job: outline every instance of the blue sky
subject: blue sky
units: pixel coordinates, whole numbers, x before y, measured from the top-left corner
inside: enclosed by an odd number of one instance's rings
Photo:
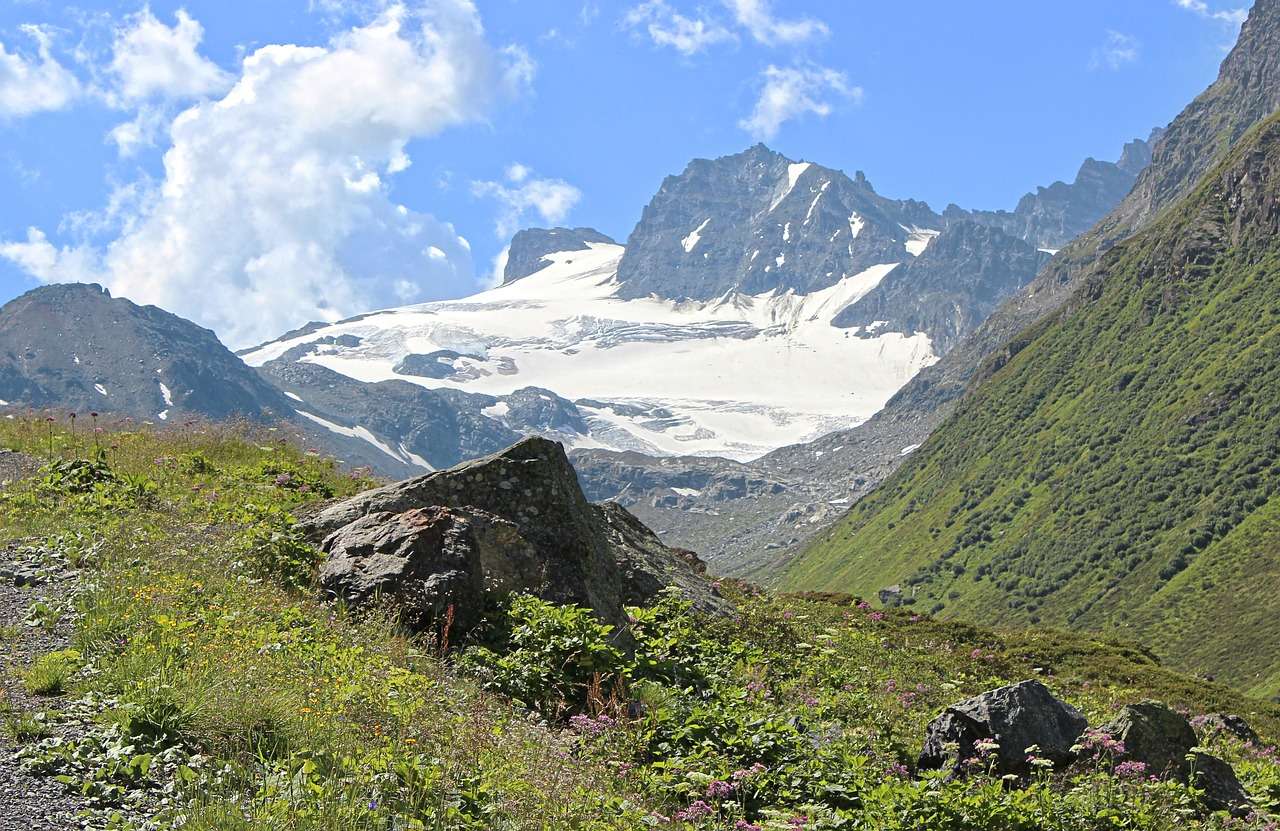
[[[866,174],[885,195],[982,208],[1010,207],[1032,186],[1071,177],[1085,156],[1115,159],[1123,142],[1166,123],[1210,81],[1238,30],[1243,0],[1077,0],[1073,3],[817,0],[404,0],[215,0],[62,3],[51,0],[8,0],[0,10],[0,188],[0,301],[49,280],[97,280],[140,302],[154,302],[208,326],[238,347],[318,317],[332,319],[392,304],[468,294],[487,278],[513,229],[529,225],[582,223],[624,240],[664,176],[679,171],[690,158],[734,153],[759,139],[789,156]]]

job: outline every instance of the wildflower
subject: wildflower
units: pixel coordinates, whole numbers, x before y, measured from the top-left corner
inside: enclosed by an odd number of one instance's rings
[[[693,821],[714,813],[715,809],[705,801],[697,800],[690,804],[688,808],[675,814],[675,819],[683,821]]]
[[[737,770],[731,774],[731,779],[736,782],[742,782],[747,781],[760,775],[768,771],[767,767],[757,761],[749,768]]]
[[[761,826],[751,823],[744,819],[739,819],[734,826],[735,831],[761,831]]]
[[[785,610],[782,616],[784,620],[790,620],[794,618],[794,612],[790,610]]]
[[[1124,779],[1141,779],[1146,775],[1147,769],[1147,765],[1140,761],[1132,760],[1119,763],[1114,769],[1114,772],[1117,777]]]
[[[909,778],[909,771],[906,766],[899,762],[891,763],[889,770],[890,774],[903,779]]]
[[[871,609],[871,604],[863,599],[856,604],[856,608],[863,610]]]
[[[875,611],[870,614],[870,619],[875,622],[878,622],[884,619],[885,615],[882,611]]]
[[[727,781],[719,780],[715,780],[708,784],[706,792],[707,797],[713,799],[722,799],[727,798],[732,795],[735,790],[735,785]]]

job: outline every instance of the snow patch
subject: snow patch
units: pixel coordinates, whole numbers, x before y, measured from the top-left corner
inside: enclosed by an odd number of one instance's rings
[[[853,239],[857,239],[859,235],[865,226],[865,220],[858,212],[853,212],[849,218],[849,225]]]
[[[284,394],[289,398],[300,403],[303,403],[303,399],[299,396],[291,392],[285,391]]]
[[[928,246],[941,232],[937,230],[919,228],[915,226],[907,226],[899,224],[899,227],[908,234],[908,238],[904,244],[904,248],[913,256],[918,256],[924,252]]]
[[[804,222],[805,226],[809,224],[820,200],[830,185],[830,179],[823,182],[808,209]]]
[[[161,421],[167,420],[169,411],[166,409],[157,414],[158,419],[163,420]]]
[[[162,382],[158,382],[163,399],[167,407],[172,407],[173,405],[172,395],[170,389]]]
[[[413,465],[417,465],[432,469],[426,462],[402,449],[399,453],[381,441],[367,429],[361,426],[350,428],[334,423],[313,414],[297,409],[298,414],[336,434],[352,438],[358,438],[373,446],[388,456],[400,462]]]
[[[697,496],[701,494],[701,490],[691,488],[673,487],[671,490],[680,496],[691,497]]]
[[[681,240],[681,245],[686,253],[691,253],[701,239],[701,233],[706,227],[712,218],[706,218],[700,225]]]
[[[499,419],[504,417],[509,414],[510,408],[507,402],[500,401],[490,406],[486,407],[481,410],[481,414],[492,419]]]
[[[791,237],[791,223],[787,222],[784,227],[783,239],[784,243],[790,241]]]
[[[1042,248],[1036,249],[1040,252],[1048,254],[1051,256],[1056,256],[1060,249]]]
[[[780,203],[794,190],[796,183],[806,170],[811,167],[811,163],[805,162],[800,163],[793,163],[789,165],[787,173],[788,180],[786,190],[774,199],[769,209],[770,212],[777,208]]]
[[[905,456],[911,454],[922,446],[919,444],[914,444],[904,447],[900,452],[899,456]]]
[[[100,394],[104,396],[108,395],[106,388],[100,383],[94,385],[95,390]]]

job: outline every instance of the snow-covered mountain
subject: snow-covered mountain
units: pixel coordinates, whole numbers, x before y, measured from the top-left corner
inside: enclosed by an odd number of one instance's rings
[[[274,342],[242,356],[252,366],[283,360],[315,364],[360,382],[406,381],[436,390],[448,389],[492,398],[479,412],[518,432],[530,428],[507,399],[530,386],[543,389],[542,398],[562,409],[561,419],[540,426],[573,447],[636,450],[659,455],[713,455],[749,459],[782,445],[803,441],[865,420],[917,371],[937,358],[926,335],[893,333],[860,337],[856,330],[832,327],[832,318],[875,288],[899,263],[880,263],[808,294],[776,289],[752,295],[732,290],[712,300],[671,300],[654,296],[626,299],[616,272],[625,248],[593,241],[583,249],[549,253],[541,270],[464,300],[423,304],[373,313]],[[297,410],[307,413],[306,391],[301,390]]]
[[[679,174],[665,179],[623,247],[591,228],[530,229],[515,235],[501,286],[464,299],[383,310],[333,324],[311,324],[240,355],[290,395],[302,416],[345,436],[364,436],[398,463],[435,465],[467,446],[488,444],[495,435],[536,433],[559,439],[572,449],[637,452],[659,457],[718,457],[742,461],[863,423],[913,376],[980,323],[997,303],[1031,279],[1048,256],[1019,238],[954,212],[946,219],[921,202],[881,197],[860,172],[852,178],[835,169],[793,160],[759,145],[735,155],[693,161]],[[466,434],[458,442],[414,424],[441,421],[441,411]],[[358,408],[343,407],[342,399],[361,401]],[[431,394],[409,395],[403,384]]]

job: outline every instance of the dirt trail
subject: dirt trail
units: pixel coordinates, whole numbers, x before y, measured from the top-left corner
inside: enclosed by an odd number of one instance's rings
[[[34,603],[41,602],[54,609],[69,599],[76,574],[42,567],[40,551],[16,545],[0,545],[0,831],[57,831],[82,827],[77,815],[86,807],[53,779],[25,773],[15,756],[22,746],[9,728],[13,713],[35,713],[58,708],[59,698],[28,695],[21,682],[22,674],[39,655],[68,647],[73,626],[69,615],[64,613],[53,628],[27,625],[28,613]],[[0,453],[0,480],[19,478],[29,471],[18,454]],[[0,488],[9,483],[0,481]],[[58,732],[56,724],[50,730]]]

